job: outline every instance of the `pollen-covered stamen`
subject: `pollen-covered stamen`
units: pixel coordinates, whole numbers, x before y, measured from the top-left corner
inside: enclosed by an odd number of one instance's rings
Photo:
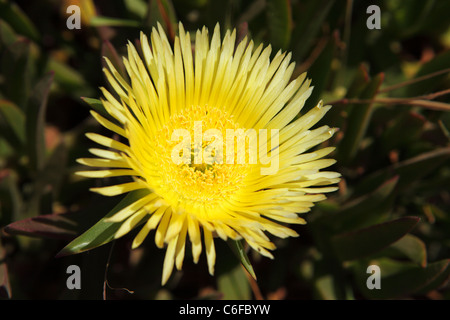
[[[234,122],[233,117],[220,109],[207,106],[191,106],[172,116],[150,141],[146,138],[148,142],[143,147],[150,156],[145,159],[144,167],[150,168],[148,178],[143,171],[143,176],[156,193],[163,195],[165,199],[175,207],[182,206],[186,209],[200,205],[211,208],[229,197],[241,188],[242,181],[247,175],[250,169],[250,164],[246,162],[231,161],[234,163],[227,163],[225,155],[230,152],[227,148],[226,139],[227,129],[238,130],[238,124]],[[237,160],[237,148],[233,145],[233,160]]]

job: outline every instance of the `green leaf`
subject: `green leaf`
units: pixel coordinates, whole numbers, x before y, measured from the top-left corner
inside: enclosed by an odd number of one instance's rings
[[[355,98],[359,96],[366,86],[370,79],[367,70],[362,63],[356,71],[350,72],[346,78],[352,77],[352,81],[349,83],[346,93],[345,98],[350,99]],[[343,114],[347,115],[351,109],[349,105],[343,104],[335,104],[328,112],[326,116],[319,124],[322,123],[327,125],[331,127],[341,128],[345,128],[347,120],[347,117],[344,117]],[[342,96],[337,97],[333,97],[333,100],[342,98]],[[324,105],[330,104],[327,100]]]
[[[396,261],[388,258],[383,258],[376,260],[371,260],[366,264],[360,264],[354,269],[354,273],[357,285],[361,293],[368,299],[394,299],[403,297],[414,294],[422,294],[438,287],[443,282],[450,272],[450,260],[446,259],[429,264],[425,269],[413,263],[403,262]],[[381,289],[367,289],[366,282],[369,275],[366,273],[366,269],[369,264],[376,265],[380,268],[381,278]]]
[[[403,217],[398,219],[350,232],[333,236],[332,243],[336,254],[341,261],[353,260],[370,255],[379,251],[391,244],[400,239],[413,229],[420,219],[416,217]]]
[[[419,179],[423,177],[429,173],[433,170],[440,167],[441,164],[445,163],[450,157],[450,146],[445,148],[439,148],[404,161],[398,164],[393,166],[396,173],[400,176],[399,185],[400,188],[409,188],[412,182]]]
[[[92,98],[82,97],[80,98],[85,102],[95,111],[103,117],[112,122],[118,125],[118,121],[107,112],[102,103],[101,100]]]
[[[105,220],[127,206],[148,194],[150,192],[145,189],[140,189],[129,193],[105,216],[93,226],[71,242],[56,255],[59,257],[84,252],[103,245],[113,240],[115,234],[123,222],[107,222]]]
[[[242,240],[232,240],[234,241],[229,241],[228,243],[231,248],[233,252],[238,258],[242,265],[255,280],[257,279],[254,270],[250,261],[246,253]]]
[[[5,48],[1,57],[1,62],[2,76],[9,81],[0,82],[2,94],[17,105],[24,111],[30,91],[33,66],[32,67],[31,44],[27,39],[19,38],[19,39]]]
[[[139,21],[123,19],[110,17],[100,16],[93,16],[90,21],[90,25],[94,27],[102,27],[106,26],[113,27],[138,27],[142,24]]]
[[[33,237],[55,239],[61,239],[71,241],[99,221],[103,217],[102,212],[110,211],[118,203],[114,203],[114,199],[102,199],[101,203],[95,201],[91,204],[77,211],[70,211],[62,213],[56,213],[40,215],[18,220],[18,214],[13,215],[17,221],[7,224],[3,230],[10,235],[23,235]],[[1,199],[3,203],[3,195],[0,193]],[[0,192],[2,192],[3,186],[1,185]],[[15,219],[8,219],[10,221]]]
[[[267,5],[268,24],[269,28],[270,36],[270,43],[276,50],[281,49],[286,50],[289,46],[291,37],[292,27],[291,5],[289,0],[268,0]]]
[[[433,170],[439,167],[450,158],[450,147],[444,147],[442,148],[438,148],[392,165],[386,168],[379,170],[368,176],[359,184],[354,188],[359,193],[365,193],[375,184],[380,183],[393,174],[398,175],[399,176],[398,187],[399,189],[410,188],[412,183],[419,180],[428,174]]]
[[[437,15],[435,14],[443,10],[447,12],[449,8],[446,1],[438,1],[434,0],[426,1],[410,0],[408,6],[404,6],[401,2],[391,1],[386,1],[386,10],[388,10],[392,16],[392,20],[391,24],[395,27],[396,36],[400,39],[411,38],[424,32],[426,32],[424,28],[427,24],[434,28],[431,30],[436,30],[440,27],[445,27],[447,24],[443,21],[438,21],[443,19],[443,12]],[[442,26],[438,26],[440,22]]]
[[[238,264],[232,269],[225,273],[219,274],[217,281],[218,289],[223,295],[222,299],[227,300],[247,300],[251,298],[251,292],[248,280],[243,269],[241,265]]]
[[[365,104],[357,104],[350,106],[351,110],[347,122],[347,127],[344,132],[344,136],[339,145],[338,152],[338,157],[341,162],[348,163],[354,159],[362,140],[366,133],[371,117],[373,103],[369,103]],[[384,74],[380,73],[370,81],[362,92],[359,97],[362,100],[369,100],[375,97],[384,79]]]
[[[170,41],[173,41],[175,37],[175,30],[177,26],[177,20],[175,10],[173,5],[170,0],[149,0],[148,10],[146,19],[146,23],[149,28],[157,27],[157,24],[160,23],[167,35]]]
[[[71,67],[67,64],[58,61],[50,57],[46,70],[48,72],[54,72],[54,79],[55,83],[69,94],[77,98],[81,95],[87,95],[92,93],[92,90],[88,87],[86,82],[82,75],[77,71]]]
[[[449,142],[450,140],[450,113],[443,113],[438,123],[440,127],[440,128],[447,139]]]
[[[427,122],[425,118],[421,115],[415,112],[406,111],[408,112],[403,112],[393,119],[393,125],[386,128],[381,138],[380,145],[382,149],[382,154],[387,154],[391,150],[395,148],[402,148],[405,146],[409,146],[412,142],[420,140],[420,135],[423,134],[423,130]]]
[[[412,96],[410,97],[418,96],[432,92],[438,89],[440,85],[445,84],[444,80],[448,78],[448,73],[438,76],[409,85],[405,93],[405,96]],[[414,77],[417,78],[423,76],[445,69],[449,67],[450,55],[450,51],[447,50],[434,57],[433,59],[425,63],[415,75]]]
[[[430,271],[429,279],[431,278],[425,285],[415,292],[415,294],[422,294],[424,295],[433,290],[439,289],[441,286],[445,285],[449,278],[450,274],[450,259],[446,259],[429,265],[436,271],[434,274]]]
[[[33,192],[26,203],[26,217],[31,217],[40,215],[45,203],[51,208],[52,201],[58,198],[63,179],[65,178],[67,159],[67,155],[68,151],[63,141],[56,147],[48,157],[43,168],[37,171],[36,174],[33,185]],[[52,197],[44,197],[47,195],[52,195]]]
[[[15,219],[20,219],[23,208],[23,202],[22,195],[20,191],[19,186],[20,177],[16,172],[12,170],[4,169],[2,178],[0,180],[0,224],[1,226],[5,225],[11,221]]]
[[[12,102],[5,100],[0,100],[0,131],[2,135],[11,145],[11,146],[17,150],[21,148],[25,143],[25,116],[22,110]]]
[[[306,8],[302,8],[302,10],[295,10],[295,13],[299,13],[299,17],[294,17],[296,24],[292,32],[292,39],[291,44],[294,60],[299,61],[303,61],[311,49],[314,42],[318,37],[318,34],[323,26],[323,24],[334,4],[335,0],[323,0],[321,1],[310,1],[305,4],[297,4],[300,5],[306,5]]]
[[[26,114],[27,150],[32,168],[38,171],[43,168],[45,161],[46,146],[45,145],[45,123],[47,104],[50,88],[52,84],[54,76],[53,72],[46,75],[38,82],[33,91],[28,104]]]
[[[102,45],[102,57],[107,57],[119,73],[124,79],[128,78],[127,72],[122,59],[115,48],[114,47],[109,40],[105,40]],[[103,67],[107,67],[106,61],[102,58],[102,63]]]
[[[147,11],[148,3],[145,2],[147,1],[141,0],[125,0],[125,5],[128,11],[134,14],[139,17],[139,18],[144,19]]]
[[[0,18],[6,21],[16,32],[25,36],[35,41],[39,41],[39,35],[38,30],[33,24],[30,19],[26,16],[17,4],[13,2],[6,2],[0,1]]]
[[[0,44],[8,46],[12,45],[12,44],[18,40],[18,36],[16,35],[14,31],[9,24],[2,20],[0,20]]]
[[[415,236],[411,234],[407,234],[400,239],[384,250],[382,250],[379,254],[380,257],[386,256],[391,257],[402,258],[406,258],[413,262],[422,267],[426,267],[427,263],[427,253],[425,244],[422,240]]]
[[[337,300],[338,298],[335,292],[335,282],[332,275],[328,274],[323,276],[322,276],[315,280],[314,287],[314,292],[317,297],[315,298],[322,300]]]
[[[348,88],[346,95],[346,98],[355,98],[361,95],[363,91],[366,87],[370,80],[370,77],[366,68],[362,63],[357,70],[353,79],[353,80]]]
[[[340,209],[333,214],[322,215],[312,223],[317,223],[325,224],[335,232],[341,232],[351,230],[357,228],[365,227],[371,224],[379,222],[384,218],[384,213],[389,211],[394,193],[398,180],[398,176],[396,176],[381,184],[381,185],[374,190],[351,200],[343,204]]]
[[[71,215],[65,214],[49,214],[25,219],[14,222],[8,225],[4,229],[5,232],[11,235],[23,235],[42,238],[42,237],[54,239],[60,239],[69,240],[73,239],[76,234],[76,229],[77,223],[72,219]]]
[[[109,115],[102,103],[101,100],[93,98],[81,97],[81,99],[85,102],[97,112],[103,116],[105,116]]]
[[[323,93],[328,83],[331,73],[332,69],[331,65],[336,52],[337,44],[337,40],[333,37],[329,38],[326,45],[308,71],[308,77],[312,79],[311,85],[315,87],[310,97],[307,101],[305,107],[305,112],[315,106],[321,99]]]

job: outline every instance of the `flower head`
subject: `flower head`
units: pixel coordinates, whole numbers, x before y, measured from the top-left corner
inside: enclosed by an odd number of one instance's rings
[[[298,236],[288,225],[306,223],[298,214],[308,212],[315,202],[325,199],[324,193],[336,190],[332,185],[339,181],[339,173],[320,170],[335,163],[333,159],[323,159],[335,149],[328,147],[318,150],[309,150],[331,137],[335,130],[327,126],[311,129],[331,107],[320,104],[302,116],[298,116],[312,89],[305,73],[291,81],[294,67],[290,54],[279,52],[270,61],[271,47],[256,46],[245,38],[237,44],[235,31],[227,31],[222,41],[218,24],[211,39],[206,28],[197,31],[193,51],[190,36],[179,23],[179,33],[172,47],[161,26],[152,31],[150,40],[141,32],[141,56],[132,44],[128,43],[128,56],[124,61],[129,80],[123,78],[108,59],[105,74],[114,92],[102,88],[104,107],[115,121],[111,121],[92,111],[99,123],[123,138],[119,141],[93,133],[87,134],[89,138],[108,149],[90,149],[97,158],[78,159],[81,164],[103,169],[77,172],[79,175],[98,178],[106,177],[129,176],[131,182],[91,190],[107,196],[114,196],[140,189],[146,190],[145,195],[111,217],[110,221],[123,222],[115,237],[120,237],[139,225],[143,225],[132,243],[133,248],[137,248],[154,228],[156,245],[161,248],[167,246],[163,269],[162,284],[167,281],[174,267],[181,270],[189,238],[194,262],[198,261],[201,251],[205,250],[210,274],[214,272],[215,257],[214,238],[244,240],[262,255],[272,258],[271,250],[276,249],[268,234],[283,238]]]

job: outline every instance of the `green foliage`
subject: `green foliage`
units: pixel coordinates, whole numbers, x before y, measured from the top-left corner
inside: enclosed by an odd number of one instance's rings
[[[65,1],[0,1],[0,228],[0,297],[23,299],[85,298],[152,299],[168,298],[235,299],[267,298],[276,299],[450,299],[447,281],[450,275],[450,101],[448,97],[450,85],[450,1],[377,1],[381,11],[381,29],[369,30],[366,26],[368,1],[268,0],[188,0],[131,0],[97,3],[97,14],[83,23],[81,30],[67,30]],[[77,177],[72,173],[80,168],[75,159],[86,156],[92,144],[84,136],[85,132],[103,130],[90,118],[90,108],[113,122],[98,99],[99,87],[107,85],[102,73],[105,55],[122,75],[126,77],[121,56],[126,54],[125,42],[138,40],[140,31],[148,32],[159,23],[173,42],[179,19],[190,32],[205,25],[212,29],[218,21],[223,28],[236,28],[239,40],[248,35],[257,43],[270,43],[275,50],[292,51],[296,76],[307,70],[315,89],[302,113],[321,101],[334,106],[321,122],[340,129],[333,139],[325,144],[338,147],[332,156],[338,160],[332,169],[343,174],[339,189],[305,215],[308,225],[292,227],[302,236],[294,239],[273,239],[278,247],[271,261],[249,250],[240,242],[217,244],[216,277],[208,276],[204,254],[195,266],[187,246],[183,270],[174,275],[164,289],[159,286],[164,252],[147,239],[137,251],[129,248],[135,232],[114,241],[114,233],[122,224],[104,221],[139,195],[140,191],[132,192],[124,198],[107,198],[94,195],[88,189],[102,182]],[[65,267],[77,263],[87,275],[88,285],[79,292],[67,292]],[[366,287],[369,265],[379,265],[381,272],[381,290]],[[110,288],[110,284],[130,288],[134,293]]]
[[[126,197],[106,215],[94,225],[78,237],[71,242],[58,253],[58,256],[62,256],[71,254],[75,254],[90,250],[99,246],[103,245],[112,241],[116,233],[122,224],[119,222],[110,222],[106,220],[127,206],[135,202],[135,201],[148,194],[148,190],[139,190],[128,193]]]

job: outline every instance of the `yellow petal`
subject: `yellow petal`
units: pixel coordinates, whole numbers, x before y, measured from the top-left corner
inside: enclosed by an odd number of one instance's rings
[[[101,145],[121,151],[126,152],[129,148],[128,146],[120,142],[110,138],[105,137],[101,135],[94,133],[86,133],[86,136],[93,141],[96,142]]]
[[[204,230],[204,235],[205,247],[207,259],[209,273],[214,276],[214,267],[215,263],[216,255],[213,238],[212,239],[212,234],[209,230],[205,229]]]
[[[105,221],[110,222],[119,222],[124,220],[147,205],[156,198],[158,196],[154,194],[150,194],[132,203],[105,220]]]
[[[111,169],[113,170],[106,170],[86,171],[81,171],[75,172],[75,174],[80,176],[94,178],[119,177],[117,176],[131,176],[136,175],[136,171],[129,169],[117,170]]]
[[[198,222],[196,221],[188,215],[188,231],[190,240],[192,244],[192,251],[193,259],[194,263],[197,263],[202,250],[201,237],[201,235],[199,227]]]
[[[116,185],[104,187],[95,188],[91,188],[90,191],[98,193],[107,196],[115,196],[135,190],[142,189],[144,188],[142,184],[137,182],[129,182],[131,183],[127,183]]]
[[[163,271],[161,284],[164,285],[166,284],[172,272],[174,264],[176,246],[178,238],[179,237],[174,237],[169,243],[167,248],[163,265]]]
[[[145,239],[150,231],[155,228],[158,224],[162,216],[166,210],[168,206],[162,206],[157,209],[151,216],[147,221],[135,238],[133,241],[132,246],[133,249],[139,247]]]
[[[83,165],[94,167],[98,167],[125,168],[129,168],[129,165],[125,162],[127,161],[121,160],[100,159],[92,158],[80,158],[82,159],[77,159],[77,162]]]
[[[182,229],[181,229],[178,237],[175,255],[175,260],[176,268],[181,271],[185,253],[185,245],[187,230],[187,221],[185,218],[184,221]]]
[[[91,113],[96,120],[102,125],[106,128],[124,137],[126,137],[126,134],[123,128],[122,128],[108,120],[103,117],[94,111],[91,111]]]
[[[115,239],[119,238],[131,231],[148,213],[145,209],[141,208],[141,209],[133,213],[132,216],[125,220],[116,232],[114,236]]]
[[[167,230],[172,213],[172,209],[168,209],[163,215],[155,234],[155,243],[158,248],[163,248],[164,244],[165,235]]]

